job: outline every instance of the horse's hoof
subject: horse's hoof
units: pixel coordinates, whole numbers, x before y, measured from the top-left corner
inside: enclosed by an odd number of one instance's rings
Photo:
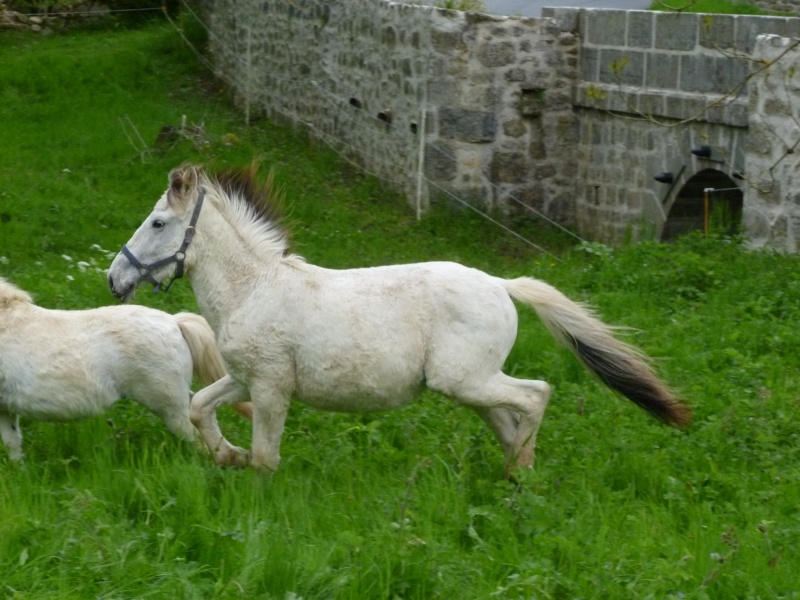
[[[217,465],[224,466],[238,467],[240,468],[247,467],[250,463],[250,452],[242,448],[229,445],[228,447],[218,449],[214,454],[214,460]]]

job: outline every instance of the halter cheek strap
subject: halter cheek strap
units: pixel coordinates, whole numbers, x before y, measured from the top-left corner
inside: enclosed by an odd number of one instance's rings
[[[183,277],[184,273],[184,263],[188,247],[192,241],[196,231],[195,227],[204,201],[205,190],[203,188],[199,195],[188,227],[185,232],[183,241],[179,249],[173,255],[154,262],[147,265],[138,260],[134,254],[124,244],[120,252],[126,257],[133,267],[137,269],[142,278],[153,284],[154,288],[153,293],[158,293],[164,283],[158,281],[153,275],[153,271],[174,262],[177,264],[175,273],[163,290],[165,294],[176,279]]]

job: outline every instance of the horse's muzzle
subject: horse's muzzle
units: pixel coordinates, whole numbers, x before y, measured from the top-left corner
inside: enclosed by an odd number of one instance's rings
[[[109,273],[108,278],[108,282],[111,293],[124,304],[131,299],[135,292],[136,288],[135,284],[131,284],[126,287],[119,287],[115,283],[113,278]]]

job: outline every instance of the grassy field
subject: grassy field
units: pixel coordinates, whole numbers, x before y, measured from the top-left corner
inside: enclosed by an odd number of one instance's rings
[[[287,424],[281,469],[272,476],[215,467],[207,456],[178,441],[137,404],[122,402],[104,417],[66,424],[23,421],[27,462],[23,468],[0,456],[0,597],[37,600],[77,598],[424,599],[434,598],[571,599],[800,599],[800,370],[800,270],[797,257],[745,251],[736,239],[691,237],[671,246],[647,243],[616,250],[593,244],[578,247],[535,224],[511,223],[526,237],[549,248],[559,259],[543,255],[472,213],[438,208],[418,223],[405,203],[297,132],[263,121],[246,129],[221,88],[199,71],[171,28],[157,24],[140,29],[86,32],[46,38],[0,35],[0,274],[28,290],[42,307],[74,309],[113,304],[103,271],[164,190],[168,170],[185,160],[241,165],[256,156],[273,168],[289,199],[295,250],[312,262],[332,268],[439,259],[459,261],[504,276],[532,275],[547,280],[575,299],[591,302],[607,322],[634,328],[625,336],[655,357],[658,370],[694,408],[695,422],[685,433],[668,429],[600,387],[523,307],[519,339],[506,368],[514,376],[547,379],[555,388],[540,434],[536,467],[513,485],[501,479],[503,455],[488,430],[472,412],[428,392],[407,410],[368,416],[321,413],[296,404]],[[206,127],[202,144],[187,140],[157,152],[142,153],[165,125],[179,125],[183,119]],[[178,281],[167,296],[140,292],[135,300],[171,312],[196,309],[188,281]],[[236,444],[249,445],[249,424],[226,412],[219,419]]]

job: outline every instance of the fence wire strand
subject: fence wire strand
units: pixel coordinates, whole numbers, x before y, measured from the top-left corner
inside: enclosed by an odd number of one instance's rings
[[[384,125],[386,124],[374,115],[354,111],[349,103],[324,88],[314,78],[292,79],[268,72],[266,76],[281,82],[311,87],[328,106],[344,117],[351,128],[364,128],[372,121]],[[294,114],[290,118],[310,129],[327,146],[345,161],[364,173],[401,189],[406,188],[408,182],[404,180],[396,180],[377,173],[367,168],[360,162],[353,160],[352,156],[362,156],[364,151],[331,133],[324,131],[309,120]],[[512,229],[501,223],[476,207],[471,203],[422,174],[410,171],[405,173],[409,182],[421,178],[430,188],[434,188],[535,249],[556,260],[560,259]],[[190,42],[181,29],[167,13],[163,11],[166,18],[184,42],[197,57],[209,70],[239,93],[243,92],[238,78],[222,72]],[[583,238],[523,201],[493,182],[487,182],[497,194],[505,197],[564,233],[581,242],[586,242]],[[222,48],[226,48],[225,44],[191,8],[185,0],[181,0],[181,4],[214,41]],[[234,63],[240,70],[249,68],[237,52],[225,54],[233,57]],[[448,159],[457,160],[453,154],[438,146],[428,146]],[[388,131],[394,136],[400,136],[396,129],[389,128]]]

